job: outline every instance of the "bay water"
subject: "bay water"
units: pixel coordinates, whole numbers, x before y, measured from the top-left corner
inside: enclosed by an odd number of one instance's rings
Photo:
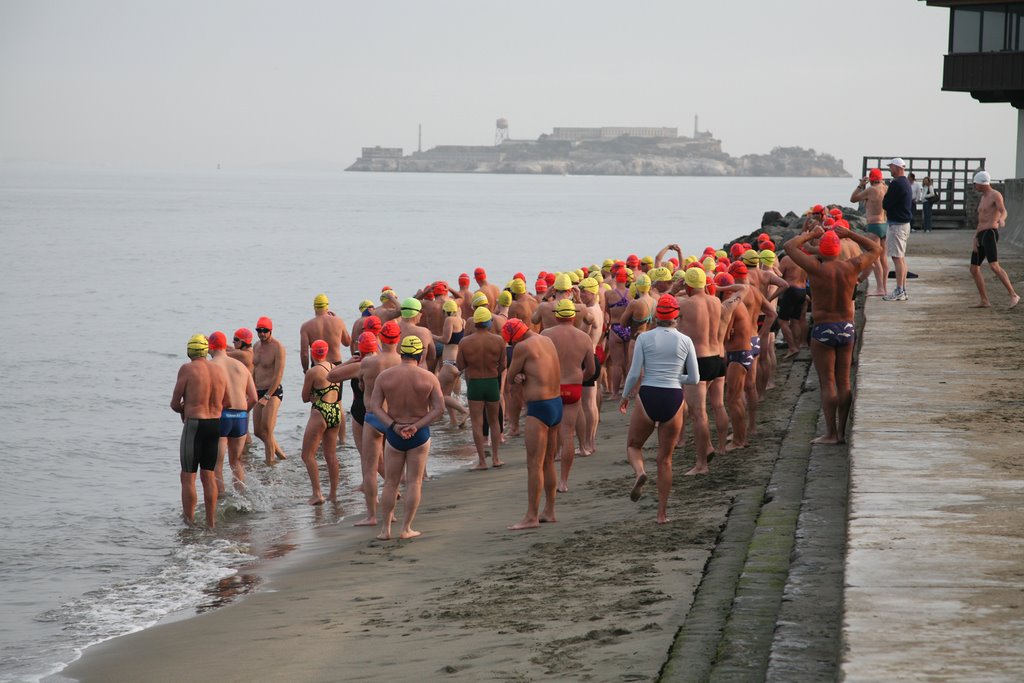
[[[404,297],[437,278],[455,283],[459,274],[483,265],[499,285],[517,271],[564,270],[630,254],[653,255],[667,243],[678,242],[690,254],[758,228],[764,210],[801,211],[815,203],[848,202],[850,179],[613,177],[343,173],[266,170],[140,171],[30,168],[0,165],[0,387],[0,513],[0,681],[34,681],[55,674],[91,644],[219,605],[260,586],[254,563],[287,554],[324,525],[350,524],[364,511],[356,493],[359,460],[350,436],[341,447],[343,504],[311,509],[307,474],[298,455],[309,409],[299,398],[298,328],[312,313],[312,298],[321,291],[351,327],[361,298],[375,299],[385,284]],[[219,503],[217,530],[187,529],[181,523],[178,449],[181,421],[169,408],[170,395],[189,335],[254,326],[259,316],[270,316],[288,355],[277,435],[289,459],[272,468],[262,466],[262,445],[254,447],[248,459],[249,491],[229,494]],[[475,461],[469,430],[435,429],[429,477],[438,477]]]

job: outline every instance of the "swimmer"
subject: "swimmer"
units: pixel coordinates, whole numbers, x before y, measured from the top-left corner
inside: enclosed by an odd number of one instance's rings
[[[233,348],[226,351],[229,357],[242,362],[251,374],[254,367],[253,338],[253,332],[247,328],[240,328],[233,334]]]
[[[492,313],[484,306],[476,309],[474,314],[475,332],[463,337],[458,344],[457,367],[466,374],[466,393],[468,401],[474,443],[479,460],[472,470],[486,470],[484,422],[490,426],[491,465],[496,468],[504,464],[498,456],[501,439],[500,403],[502,379],[506,366],[506,344],[502,337],[491,333]]]
[[[717,432],[724,452],[725,434],[728,428],[728,416],[724,406],[724,395],[726,368],[718,340],[721,321],[721,300],[707,293],[707,276],[701,268],[691,268],[684,272],[685,297],[678,297],[679,315],[676,328],[691,340],[694,348],[700,379],[697,383],[683,386],[686,416],[693,424],[696,459],[695,466],[685,473],[686,476],[709,473],[708,459],[713,448],[707,411],[707,400],[710,393],[714,395],[712,402]],[[684,425],[680,426],[680,443],[683,438]]]
[[[985,171],[981,171],[974,175],[974,189],[982,195],[978,205],[978,221],[973,243],[973,248],[970,260],[970,271],[979,293],[980,302],[972,308],[989,308],[991,305],[988,298],[981,266],[987,260],[992,271],[1007,290],[1009,297],[1009,308],[1015,308],[1020,301],[1020,297],[1015,291],[1007,274],[998,263],[997,246],[1000,228],[1005,227],[1008,214],[1002,194],[991,187],[990,175]]]
[[[696,353],[691,339],[675,328],[680,306],[675,296],[666,293],[657,301],[655,313],[656,327],[639,335],[636,341],[632,362],[624,386],[624,394],[619,407],[621,413],[626,414],[631,399],[639,397],[639,402],[632,412],[627,440],[627,457],[636,477],[630,493],[631,500],[637,501],[648,478],[644,468],[642,449],[654,429],[658,429],[657,482],[658,493],[657,524],[668,523],[667,506],[672,483],[672,457],[682,426],[683,386],[695,384],[700,380]]]
[[[785,359],[791,358],[799,353],[808,337],[807,330],[806,304],[807,298],[807,274],[794,260],[787,255],[780,262],[781,276],[790,284],[778,299],[778,317],[783,335],[787,345],[787,353]]]
[[[222,367],[207,360],[208,342],[205,336],[197,334],[188,339],[187,354],[190,361],[179,368],[170,403],[170,408],[181,415],[183,429],[180,444],[182,514],[187,525],[193,525],[197,499],[195,483],[197,469],[200,474],[204,497],[206,523],[209,528],[215,528],[217,489],[215,471],[218,453],[220,420],[223,410],[229,408],[228,379]]]
[[[322,441],[324,457],[328,469],[330,488],[328,500],[337,503],[337,490],[339,482],[339,466],[336,453],[337,431],[345,418],[340,406],[341,394],[341,385],[338,380],[332,381],[327,378],[334,365],[327,360],[329,345],[324,339],[313,340],[310,346],[313,364],[304,374],[304,380],[301,396],[303,402],[312,403],[303,438],[301,456],[310,479],[312,494],[308,500],[309,505],[320,505],[324,503],[316,457],[317,451]]]
[[[595,368],[592,338],[585,332],[575,327],[576,306],[571,299],[563,298],[558,301],[555,307],[555,314],[558,324],[545,330],[542,334],[553,342],[560,368],[560,392],[562,404],[562,418],[559,428],[560,450],[560,475],[557,485],[557,492],[567,492],[569,475],[575,457],[574,437],[579,409],[579,402],[582,397],[582,383],[584,379],[593,377]]]
[[[275,457],[282,460],[286,458],[276,441],[274,433],[278,413],[283,395],[282,381],[285,365],[285,347],[273,337],[273,324],[270,318],[263,316],[257,321],[256,330],[259,340],[254,349],[254,380],[257,391],[258,400],[253,412],[253,426],[256,437],[264,442],[265,450],[265,461],[267,465],[275,465]]]
[[[459,307],[455,300],[447,298],[442,305],[443,321],[441,334],[433,338],[442,345],[440,368],[437,373],[452,427],[462,428],[469,417],[469,410],[453,396],[460,383],[461,371],[457,363],[459,344],[464,337],[465,321],[458,315]],[[461,421],[456,418],[456,414],[462,415]]]
[[[555,523],[556,470],[554,460],[558,444],[558,427],[562,418],[562,407],[560,382],[561,374],[558,354],[551,339],[532,332],[522,320],[510,318],[501,331],[506,343],[513,345],[512,361],[508,370],[509,381],[523,384],[527,410],[525,425],[525,437],[527,456],[528,496],[527,513],[520,522],[509,527],[511,531],[538,527],[543,522]],[[545,499],[544,510],[540,510],[542,493]]]
[[[749,288],[745,285],[736,284],[727,272],[716,276],[715,282],[719,298],[722,299],[721,320],[718,337],[722,342],[726,360],[726,396],[727,410],[732,430],[732,441],[725,448],[726,452],[747,447],[747,401],[745,387],[748,372],[753,362],[751,338],[755,328],[747,308],[744,304],[744,292]]]
[[[393,514],[397,499],[399,482],[404,471],[407,475],[404,503],[403,525],[398,538],[409,539],[422,534],[412,528],[421,498],[421,488],[430,446],[430,424],[444,413],[444,403],[437,377],[421,367],[419,362],[426,351],[422,340],[418,335],[406,335],[400,346],[401,363],[380,373],[376,379],[372,395],[367,407],[386,427],[385,466],[385,481],[381,501],[383,520],[378,540],[390,540]]]
[[[224,455],[226,451],[234,480],[234,489],[240,493],[245,490],[245,475],[242,458],[248,433],[249,413],[257,401],[256,390],[251,373],[242,362],[228,356],[226,334],[217,330],[209,336],[208,341],[211,362],[224,370],[227,381],[228,406],[220,416],[220,441],[218,449],[218,458],[215,474],[219,495],[224,495],[223,467]]]
[[[325,361],[333,365],[339,364],[342,360],[342,349],[350,346],[352,341],[344,321],[329,309],[329,300],[326,294],[321,293],[315,296],[313,301],[314,317],[302,324],[300,328],[300,359],[302,368],[304,373],[310,367],[309,356],[310,345],[317,339],[326,341],[329,347]]]
[[[582,396],[580,414],[577,423],[577,429],[580,440],[580,456],[587,457],[597,452],[596,434],[600,420],[601,392],[599,387],[602,375],[602,363],[606,357],[605,340],[606,329],[604,312],[601,305],[600,282],[589,275],[579,285],[581,302],[586,306],[590,314],[592,322],[583,330],[591,339],[595,366],[593,374],[584,378],[582,385]]]
[[[401,303],[399,325],[402,338],[412,335],[419,337],[425,350],[419,357],[420,366],[427,368],[433,368],[436,356],[435,346],[433,342],[433,335],[429,329],[420,325],[422,304],[417,298],[406,298]]]
[[[796,263],[807,272],[813,293],[812,304],[812,317],[815,324],[811,331],[811,353],[819,378],[822,408],[825,418],[825,433],[811,443],[834,444],[845,443],[846,424],[852,402],[850,372],[855,344],[854,307],[853,292],[862,273],[867,271],[881,254],[881,245],[865,236],[840,227],[824,233],[820,229],[799,235],[786,243],[785,250]],[[840,251],[839,239],[852,239],[863,249],[863,253],[853,258],[843,260],[838,258]],[[820,237],[819,250],[822,261],[803,252],[800,247],[811,239]]]
[[[483,292],[486,296],[488,300],[488,308],[493,312],[497,305],[497,301],[500,291],[497,286],[488,282],[486,270],[481,267],[477,267],[474,271],[474,275],[477,285],[477,290]]]

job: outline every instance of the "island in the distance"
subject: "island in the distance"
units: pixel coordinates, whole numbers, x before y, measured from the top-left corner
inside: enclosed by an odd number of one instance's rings
[[[443,145],[405,155],[402,148],[384,147],[364,147],[360,158],[345,170],[371,172],[434,172],[581,175],[849,177],[841,161],[828,154],[798,147],[776,147],[767,154],[750,154],[735,158],[723,152],[720,140],[694,126],[694,137],[680,136],[676,127],[644,127],[554,128],[552,134],[542,134],[535,140],[516,140],[508,137],[508,121],[498,118],[494,146]]]

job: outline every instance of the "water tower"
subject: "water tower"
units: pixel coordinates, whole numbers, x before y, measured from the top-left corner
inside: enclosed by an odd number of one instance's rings
[[[508,120],[505,118],[499,118],[496,122],[495,142],[495,146],[499,146],[505,141],[509,139],[508,124]]]

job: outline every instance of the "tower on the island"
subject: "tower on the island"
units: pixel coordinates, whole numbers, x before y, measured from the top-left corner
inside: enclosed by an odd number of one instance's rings
[[[698,116],[699,115],[695,114],[694,119],[694,132],[693,136],[695,140],[698,136],[699,129],[698,126]]]
[[[508,120],[505,118],[498,118],[496,122],[495,141],[495,146],[499,146],[505,141],[509,139]]]

